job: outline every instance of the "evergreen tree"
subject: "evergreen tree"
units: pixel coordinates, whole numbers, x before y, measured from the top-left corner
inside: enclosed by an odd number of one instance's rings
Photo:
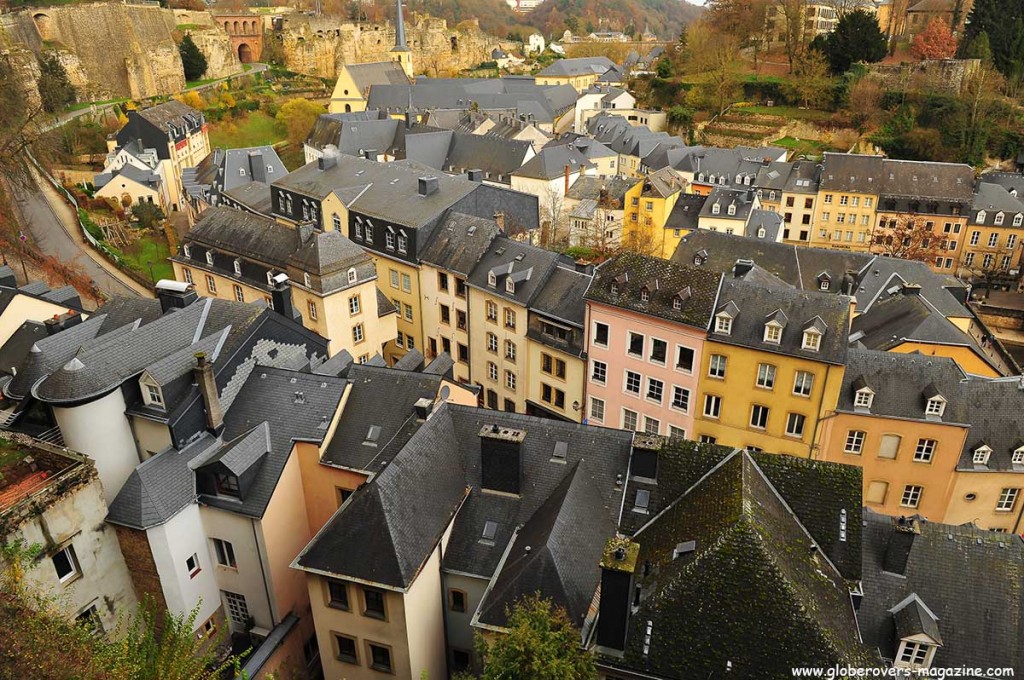
[[[53,52],[47,52],[39,58],[40,75],[38,81],[38,89],[44,110],[50,113],[57,113],[76,101],[76,93],[74,88],[71,84],[64,66]]]
[[[987,32],[982,31],[969,40],[965,39],[961,45],[959,57],[966,59],[978,59],[987,64],[992,63],[992,53]]]
[[[200,79],[205,73],[207,69],[207,60],[191,38],[190,34],[186,34],[179,46],[179,50],[184,70],[185,81],[195,81]]]
[[[861,9],[846,15],[839,21],[835,29],[824,41],[824,51],[833,73],[838,74],[846,72],[854,63],[863,62],[871,63],[880,61],[886,54],[886,40],[879,27],[876,18]]]
[[[1000,73],[1011,79],[1020,78],[1024,72],[1024,20],[1024,0],[976,0],[969,14],[965,32],[964,49],[961,53],[962,57],[970,44],[983,33],[987,35],[989,41],[993,64]]]

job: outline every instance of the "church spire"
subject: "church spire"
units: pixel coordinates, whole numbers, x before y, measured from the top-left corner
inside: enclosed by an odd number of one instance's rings
[[[396,32],[395,45],[391,52],[409,51],[406,41],[404,21],[403,17],[402,0],[396,0],[397,7],[396,16]]]

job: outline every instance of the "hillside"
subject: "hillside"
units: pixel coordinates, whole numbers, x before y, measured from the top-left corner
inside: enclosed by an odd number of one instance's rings
[[[411,0],[408,4],[412,9],[446,19],[452,25],[465,20],[477,18],[483,31],[503,37],[513,34],[523,37],[533,30],[541,32],[546,38],[559,37],[568,27],[577,33],[586,33],[597,27],[600,19],[606,19],[610,28],[624,30],[631,26],[639,33],[646,25],[661,38],[673,38],[678,35],[682,27],[699,16],[703,8],[681,0],[549,0],[529,14],[520,15],[511,11],[504,0]]]

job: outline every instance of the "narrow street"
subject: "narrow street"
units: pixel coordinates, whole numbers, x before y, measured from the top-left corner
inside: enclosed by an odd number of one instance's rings
[[[34,186],[28,189],[16,189],[14,194],[24,231],[30,240],[42,251],[76,267],[91,278],[102,292],[108,295],[125,295],[151,297],[152,292],[119,272],[115,266],[93,251],[81,234],[74,212],[62,199],[54,188],[33,169],[32,174]]]

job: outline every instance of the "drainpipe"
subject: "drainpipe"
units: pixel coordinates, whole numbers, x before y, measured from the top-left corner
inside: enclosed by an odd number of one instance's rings
[[[259,559],[260,569],[269,611],[271,618],[271,631],[278,623],[274,603],[271,597],[264,561],[264,551],[261,547],[257,530],[255,519],[250,519],[253,531],[254,539]]]
[[[809,452],[808,459],[814,459],[814,450],[817,445],[818,436],[820,425],[825,418],[822,414],[822,407],[832,366],[828,365],[826,368],[826,373],[823,388],[819,399],[815,421],[814,431],[811,442],[809,446]]]

